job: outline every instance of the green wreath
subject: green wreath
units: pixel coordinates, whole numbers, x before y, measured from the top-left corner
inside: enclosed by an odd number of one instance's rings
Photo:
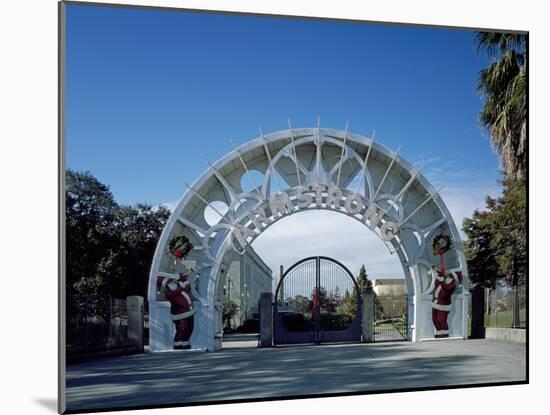
[[[434,238],[432,246],[434,255],[439,256],[440,256],[447,252],[451,248],[452,242],[451,244],[451,239],[449,235],[441,234],[439,234]]]
[[[180,236],[175,236],[170,239],[168,244],[169,252],[178,259],[182,259],[189,254],[189,252],[193,249],[193,245],[191,243],[188,238],[183,235],[178,235]]]

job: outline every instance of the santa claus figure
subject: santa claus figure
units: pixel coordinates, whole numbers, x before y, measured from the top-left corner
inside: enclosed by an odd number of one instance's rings
[[[163,277],[157,277],[157,290],[159,295],[165,297],[171,304],[170,314],[176,330],[174,338],[173,346],[175,350],[182,349],[190,349],[191,347],[189,340],[193,331],[194,325],[194,316],[195,310],[193,307],[193,300],[197,299],[196,291],[190,278],[195,273],[186,269],[179,273],[179,278]]]
[[[447,319],[452,306],[451,301],[451,296],[456,287],[460,287],[462,283],[462,272],[451,273],[447,273],[435,266],[433,268],[437,274],[433,293],[432,304],[432,318],[435,329],[435,338],[449,337],[449,331]],[[456,276],[456,279],[452,276]]]

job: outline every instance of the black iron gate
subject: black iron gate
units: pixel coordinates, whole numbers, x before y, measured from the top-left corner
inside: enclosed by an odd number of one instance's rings
[[[361,304],[359,290],[356,280],[348,269],[343,264],[331,258],[319,256],[305,258],[291,266],[284,274],[278,284],[275,294],[273,319],[274,333],[274,344],[288,344],[334,342],[352,342],[361,340]]]
[[[374,300],[374,342],[387,341],[394,341],[407,340],[408,322],[408,303],[406,295],[391,294],[387,295],[375,295]]]

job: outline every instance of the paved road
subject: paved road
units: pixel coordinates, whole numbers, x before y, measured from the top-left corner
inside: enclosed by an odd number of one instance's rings
[[[384,390],[525,380],[526,354],[525,345],[484,340],[448,340],[418,343],[348,344],[259,349],[255,348],[228,348],[216,353],[175,351],[111,358],[68,366],[67,391],[67,408],[72,410],[125,406],[153,405],[311,394]]]

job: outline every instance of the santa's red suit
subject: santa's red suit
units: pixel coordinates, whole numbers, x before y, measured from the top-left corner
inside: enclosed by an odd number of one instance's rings
[[[433,293],[432,306],[432,318],[435,329],[435,337],[448,337],[449,333],[447,318],[452,306],[451,303],[451,295],[457,286],[456,281],[451,275],[450,273],[442,275],[442,273],[438,272]],[[456,272],[455,274],[458,279],[458,286],[461,286],[462,280],[462,272]]]
[[[191,288],[189,280],[189,274],[180,273],[179,279],[167,277],[157,277],[157,290],[164,295],[171,305],[170,313],[172,321],[175,325],[176,331],[173,345],[175,349],[188,349],[191,347],[189,342],[194,326],[194,319],[193,315],[195,311],[193,307]]]

